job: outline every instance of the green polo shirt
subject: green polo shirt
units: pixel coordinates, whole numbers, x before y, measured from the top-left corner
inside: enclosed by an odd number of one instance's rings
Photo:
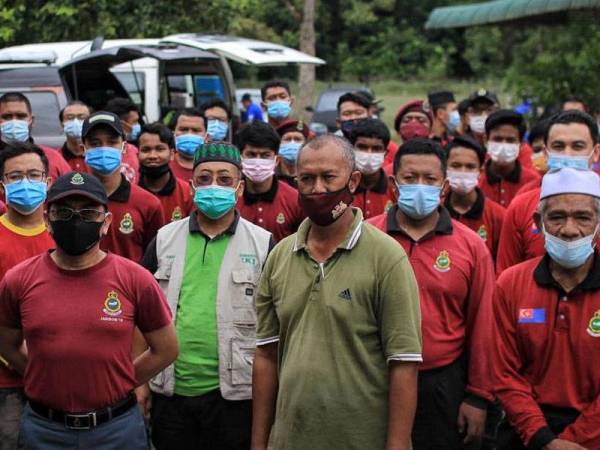
[[[270,254],[264,269],[256,301],[258,319],[257,330],[257,346],[278,342],[279,360],[279,386],[275,419],[271,436],[272,448],[303,449],[307,448],[384,449],[387,435],[388,393],[388,362],[392,360],[421,362],[420,310],[417,285],[410,263],[402,247],[392,238],[368,224],[364,223],[361,210],[353,209],[355,217],[351,229],[332,257],[323,264],[316,263],[307,252],[306,241],[311,222],[307,218],[301,225],[297,233],[281,241]]]

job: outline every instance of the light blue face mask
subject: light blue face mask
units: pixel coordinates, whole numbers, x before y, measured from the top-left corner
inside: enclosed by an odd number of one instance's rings
[[[207,217],[214,220],[221,218],[235,206],[236,200],[236,189],[234,188],[213,185],[209,186],[200,186],[195,189],[194,202],[198,209]]]
[[[31,181],[25,178],[21,181],[4,185],[7,203],[20,213],[24,215],[30,215],[46,200],[47,185],[45,182],[39,181]]]
[[[7,142],[13,141],[24,142],[29,139],[29,125],[27,121],[21,120],[10,120],[3,122],[0,126],[0,133],[2,141]]]
[[[582,170],[589,170],[589,156],[568,156],[549,152],[547,166],[548,164],[548,170],[557,170],[565,168],[572,168]]]
[[[598,228],[591,235],[572,241],[565,241],[548,233],[544,228],[542,228],[545,239],[545,248],[549,255],[556,263],[565,268],[569,269],[579,267],[585,263],[588,258],[594,251],[593,240],[597,232]]]
[[[398,202],[398,206],[401,211],[408,216],[414,219],[422,219],[433,213],[440,204],[440,199],[441,187],[419,184],[397,184],[399,192]]]
[[[177,151],[192,158],[196,150],[200,145],[204,144],[205,140],[203,136],[192,134],[185,134],[176,137],[176,147]]]
[[[131,130],[127,137],[128,142],[129,141],[137,141],[141,132],[141,126],[139,123],[135,123],[137,124],[133,125]]]
[[[459,110],[455,110],[450,113],[449,117],[449,121],[447,127],[448,127],[448,131],[453,132],[457,129],[460,123],[460,115],[458,111]]]
[[[302,144],[293,141],[291,142],[287,142],[280,145],[279,151],[279,155],[283,158],[286,163],[291,164],[295,164],[297,159],[298,152]]]
[[[222,141],[226,138],[228,130],[228,124],[223,121],[215,119],[211,119],[207,121],[207,132],[210,137],[211,141]]]
[[[74,119],[66,122],[64,126],[64,131],[67,137],[81,139],[83,121],[78,119]]]
[[[122,150],[111,147],[96,147],[85,150],[85,163],[94,171],[102,175],[110,175],[120,168],[122,159]]]
[[[291,111],[291,105],[289,101],[276,100],[278,101],[272,101],[268,103],[267,108],[268,116],[276,119],[280,119],[287,118]]]

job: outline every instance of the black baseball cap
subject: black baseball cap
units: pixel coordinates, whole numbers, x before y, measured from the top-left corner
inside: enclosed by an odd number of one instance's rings
[[[90,174],[78,172],[71,172],[56,179],[48,191],[47,196],[47,202],[51,203],[67,197],[76,195],[85,197],[103,205],[107,205],[108,199],[105,188],[99,180],[94,176]]]
[[[470,105],[478,101],[487,101],[493,104],[500,104],[497,95],[493,92],[483,88],[481,88],[471,94],[468,99]]]
[[[429,93],[428,96],[429,105],[434,109],[440,105],[451,103],[455,103],[456,101],[454,95],[451,91],[435,91]]]
[[[102,125],[108,126],[121,136],[125,136],[121,123],[121,121],[119,117],[113,113],[106,111],[97,111],[84,120],[82,127],[82,139],[84,139],[89,133],[92,130],[96,127]]]

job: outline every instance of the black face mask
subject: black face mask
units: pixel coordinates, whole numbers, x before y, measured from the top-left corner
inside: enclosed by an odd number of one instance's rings
[[[169,165],[168,163],[161,166],[153,166],[149,167],[140,165],[140,173],[144,176],[150,179],[155,179],[159,178],[168,172],[169,172]]]
[[[93,247],[100,239],[100,230],[104,222],[86,222],[74,217],[67,221],[50,221],[52,229],[52,236],[56,244],[60,248],[66,253],[72,256],[77,256],[81,255]]]

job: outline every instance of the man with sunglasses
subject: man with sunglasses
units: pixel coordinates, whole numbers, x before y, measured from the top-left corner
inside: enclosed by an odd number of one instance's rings
[[[242,159],[236,146],[220,142],[201,145],[195,152],[192,185],[196,210],[188,217],[162,227],[148,248],[141,263],[154,274],[167,296],[175,321],[180,350],[177,360],[149,383],[153,392],[151,413],[152,439],[157,450],[170,449],[240,450],[250,448],[252,405],[252,365],[254,356],[256,319],[254,300],[261,271],[272,244],[271,233],[243,219],[235,208],[236,201],[241,198],[244,187],[242,176]]]
[[[47,186],[48,160],[42,150],[30,142],[14,142],[7,145],[0,153],[0,177],[1,187],[7,199],[7,212],[0,217],[0,258],[0,281],[10,268],[31,257],[44,252],[54,247],[54,243],[44,224],[43,209]],[[9,367],[5,359],[0,356],[0,448],[16,448],[20,420],[25,402],[22,377]]]
[[[33,257],[8,271],[0,284],[0,350],[9,365],[24,376],[24,386],[28,402],[21,421],[19,447],[29,449],[123,448],[144,450],[148,448],[145,426],[133,390],[153,377],[177,357],[177,343],[169,309],[158,283],[139,265],[122,257],[100,250],[99,239],[107,233],[113,217],[107,208],[108,199],[103,185],[93,175],[72,172],[57,179],[48,192],[48,207],[47,218],[50,232],[56,243],[56,250]],[[134,359],[131,355],[134,328],[139,329],[149,348]],[[23,346],[24,339],[27,343],[27,353]]]

